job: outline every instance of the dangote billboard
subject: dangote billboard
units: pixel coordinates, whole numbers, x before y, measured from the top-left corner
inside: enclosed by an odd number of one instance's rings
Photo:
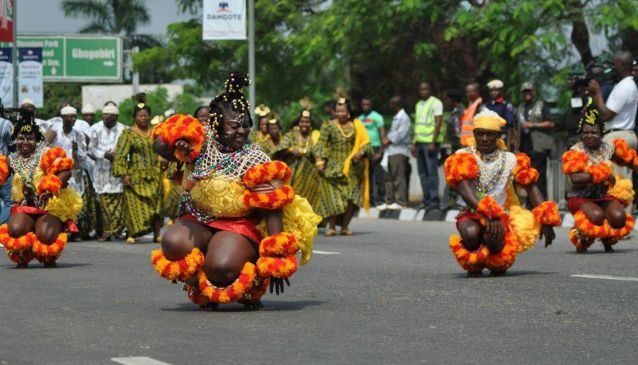
[[[203,40],[246,40],[246,0],[204,0],[203,15]]]

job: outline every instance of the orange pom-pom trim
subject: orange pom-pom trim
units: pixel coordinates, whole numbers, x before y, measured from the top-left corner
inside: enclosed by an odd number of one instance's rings
[[[636,151],[630,148],[625,140],[621,139],[616,139],[612,141],[615,147],[615,157],[624,163],[628,165],[633,164],[634,160],[637,156]]]
[[[269,277],[261,277],[257,276],[254,282],[253,288],[248,291],[248,292],[243,295],[245,296],[237,301],[240,303],[253,303],[260,300],[261,298],[266,292],[268,288],[270,281]]]
[[[34,236],[32,249],[36,259],[41,262],[50,262],[54,261],[59,257],[66,246],[68,237],[66,233],[60,233],[54,243],[50,245],[47,245],[41,242]]]
[[[570,150],[565,152],[562,156],[562,169],[563,173],[568,174],[576,173],[585,171],[587,164],[588,158],[585,152],[581,151]]]
[[[244,193],[243,200],[246,207],[264,209],[273,210],[280,209],[293,201],[295,194],[294,190],[290,185],[285,185],[280,188],[268,193],[263,193],[247,191]]]
[[[500,218],[505,215],[505,211],[503,209],[495,200],[492,196],[487,195],[480,200],[478,205],[476,211],[487,218],[492,219]]]
[[[177,281],[177,280],[185,282],[193,277],[200,271],[203,266],[205,258],[204,254],[197,248],[194,248],[191,252],[182,259],[175,261],[171,261],[167,259],[161,249],[152,251],[151,256],[151,261],[156,271],[163,277],[172,281]]]
[[[192,161],[199,155],[204,144],[206,136],[204,127],[198,119],[185,115],[178,114],[171,117],[164,121],[155,133],[161,134],[160,138],[172,148],[178,140],[186,140],[190,145],[191,149],[187,156],[180,151],[176,149],[175,155],[178,160],[187,162]]]
[[[33,239],[34,235],[30,232],[18,238],[14,238],[9,235],[8,230],[8,224],[4,224],[0,226],[0,241],[7,250],[14,251],[18,251],[32,248]]]
[[[500,252],[495,254],[491,253],[488,256],[485,261],[485,265],[492,273],[499,274],[504,273],[512,266],[516,259],[516,254],[518,251],[518,242],[513,232],[508,229],[505,234],[504,240],[505,242],[504,248]]]
[[[40,168],[46,172],[51,167],[55,160],[59,158],[63,158],[67,157],[65,150],[60,147],[54,147],[47,150],[42,156],[40,160]]]
[[[537,182],[539,178],[539,172],[534,168],[529,168],[524,170],[520,170],[517,174],[514,174],[515,180],[519,185],[526,186]]]
[[[291,169],[283,161],[272,161],[253,166],[244,173],[243,178],[244,184],[249,188],[253,188],[258,185],[264,184],[275,180],[279,180],[286,183],[290,180],[292,173]]]
[[[4,155],[0,155],[0,185],[4,184],[10,174],[10,171],[8,161],[6,156]]]
[[[531,166],[531,160],[529,156],[527,154],[523,153],[517,153],[515,154],[516,160],[516,165],[512,171],[514,175],[518,174],[522,171],[529,169]]]
[[[463,180],[469,180],[476,179],[479,174],[479,168],[475,156],[470,153],[455,153],[447,158],[444,164],[444,169],[446,181],[450,186],[454,186]]]
[[[544,225],[557,226],[561,224],[561,220],[557,205],[554,201],[545,201],[540,204],[533,209],[533,213],[536,221]]]
[[[283,279],[288,278],[296,272],[298,267],[297,257],[294,254],[284,258],[278,257],[260,257],[257,261],[257,271],[260,277],[273,277]]]
[[[238,278],[229,286],[224,288],[218,288],[209,283],[203,271],[200,271],[199,276],[199,287],[201,295],[211,302],[222,303],[229,303],[243,298],[245,294],[253,288],[255,280],[257,276],[256,268],[254,264],[247,262],[243,267]]]
[[[192,286],[188,285],[185,285],[185,290],[187,291],[187,295],[190,301],[194,303],[201,306],[205,306],[210,303],[209,299],[205,296],[201,294],[197,289]]]
[[[612,237],[620,239],[628,235],[633,229],[635,224],[635,220],[633,216],[629,214],[626,214],[626,222],[625,226],[617,229],[610,226],[609,227],[609,237]]]
[[[606,224],[600,225],[596,225],[589,221],[583,211],[578,211],[574,214],[575,226],[580,232],[590,237],[599,238],[607,238],[609,235],[609,226]]]
[[[451,235],[449,239],[449,246],[459,265],[465,270],[471,273],[480,273],[485,266],[484,262],[489,254],[489,250],[486,246],[482,245],[475,251],[468,251],[462,244],[462,238],[458,235]]]
[[[590,238],[586,241],[582,241],[578,236],[578,232],[576,228],[571,228],[569,232],[569,238],[571,243],[575,246],[578,251],[586,250],[588,248],[594,243],[595,239],[596,238]]]
[[[292,234],[287,232],[283,232],[264,238],[261,242],[259,248],[259,255],[269,257],[281,257],[295,254],[299,249],[296,237]]]
[[[36,193],[39,195],[46,191],[47,191],[55,195],[59,194],[62,187],[62,180],[55,175],[45,175],[41,180],[36,189]]]
[[[605,163],[599,163],[601,164],[587,166],[586,171],[588,173],[591,175],[593,184],[598,184],[603,182],[607,180],[611,174],[611,170],[609,166]]]
[[[62,171],[67,171],[73,169],[74,165],[74,161],[70,158],[66,157],[60,157],[62,158],[57,158],[50,166],[46,172],[48,174],[54,175]]]

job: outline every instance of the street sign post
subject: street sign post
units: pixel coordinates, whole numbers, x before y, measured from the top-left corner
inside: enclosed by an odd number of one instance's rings
[[[43,74],[45,82],[122,82],[122,42],[120,37],[85,36],[34,36],[18,35],[18,47],[35,47],[42,48],[43,56]]]

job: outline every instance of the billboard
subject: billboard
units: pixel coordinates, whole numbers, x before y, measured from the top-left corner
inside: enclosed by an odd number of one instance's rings
[[[202,40],[246,40],[246,0],[204,0],[203,5],[203,31]]]
[[[31,99],[38,108],[43,107],[43,78],[42,55],[42,48],[19,48],[18,69],[18,98],[20,102],[25,99]]]

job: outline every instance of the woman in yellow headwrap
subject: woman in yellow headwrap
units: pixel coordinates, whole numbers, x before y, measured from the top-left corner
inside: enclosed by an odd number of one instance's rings
[[[493,275],[503,275],[515,261],[516,254],[532,247],[541,233],[545,238],[545,247],[551,244],[555,236],[552,227],[561,223],[555,202],[544,201],[542,194],[535,184],[539,176],[538,172],[530,166],[530,157],[521,153],[515,155],[506,151],[505,143],[500,137],[500,129],[506,122],[497,114],[491,111],[483,111],[474,118],[474,140],[471,145],[458,151],[447,159],[444,166],[447,183],[461,196],[459,204],[464,207],[457,217],[456,225],[460,235],[451,235],[450,240],[450,247],[461,267],[466,270],[470,276],[479,276],[484,268],[489,269]],[[514,182],[527,190],[530,200],[535,207],[532,213],[521,207],[514,191]]]
[[[369,138],[364,125],[357,119],[352,119],[349,101],[345,98],[340,98],[337,102],[335,110],[336,119],[324,123],[320,131],[319,141],[315,149],[316,165],[319,173],[322,177],[320,202],[317,211],[322,217],[327,219],[329,227],[326,232],[326,236],[336,236],[337,217],[341,215],[341,235],[352,235],[348,227],[352,217],[355,205],[363,206],[367,210],[369,206],[368,165],[367,156],[371,156],[372,150]]]
[[[626,142],[620,139],[613,140],[611,144],[601,139],[605,131],[605,123],[596,109],[587,109],[580,121],[579,130],[581,141],[575,144],[562,156],[563,172],[568,175],[572,184],[571,189],[566,195],[568,208],[574,216],[575,224],[570,231],[570,239],[579,253],[585,253],[597,238],[601,240],[606,252],[613,252],[612,245],[632,231],[634,224],[633,216],[625,212],[624,207],[633,202],[634,192],[631,180],[620,176],[613,176],[611,166],[612,162],[622,166],[634,167],[638,165],[635,151],[629,148]]]

